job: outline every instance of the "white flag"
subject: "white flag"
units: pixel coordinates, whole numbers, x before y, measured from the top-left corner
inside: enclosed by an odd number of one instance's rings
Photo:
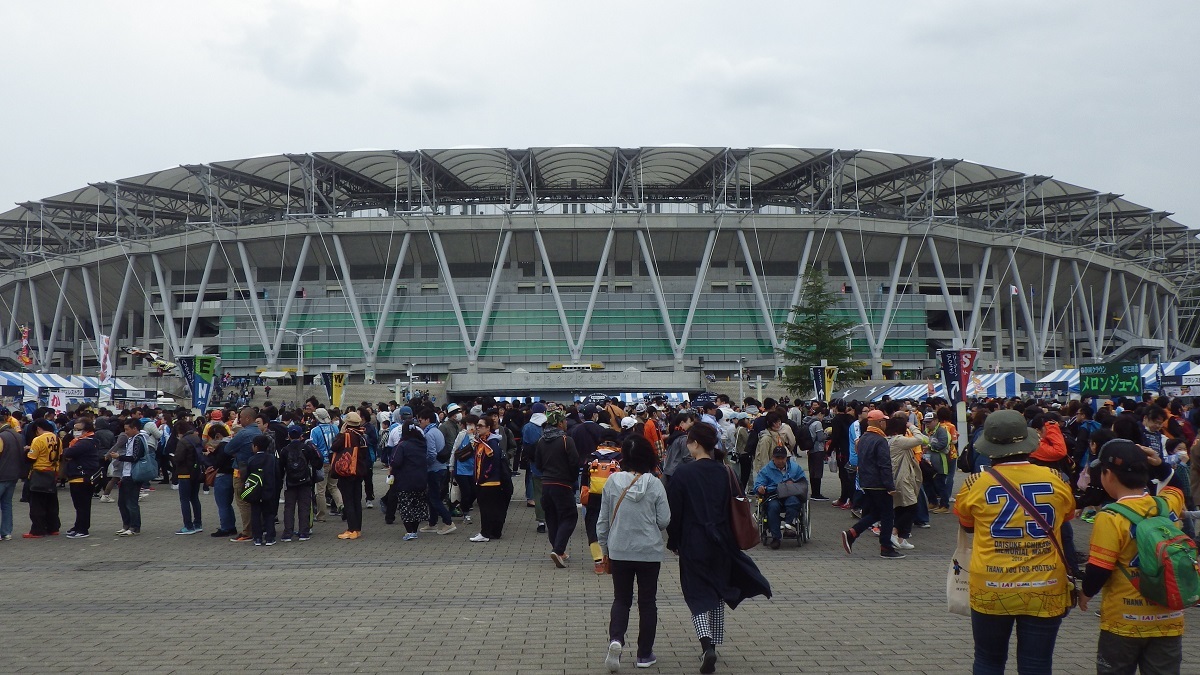
[[[109,380],[111,373],[110,369],[111,367],[110,336],[98,333],[99,353],[99,381],[101,385],[105,384]]]
[[[1010,295],[1019,295],[1020,293],[1018,287],[1014,285],[1010,285]]]

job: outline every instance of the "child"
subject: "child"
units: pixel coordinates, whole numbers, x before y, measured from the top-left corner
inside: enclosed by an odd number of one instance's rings
[[[248,499],[251,506],[251,535],[256,546],[273,546],[276,542],[276,532],[275,523],[280,492],[279,467],[278,459],[271,449],[272,439],[265,434],[254,438],[252,443],[253,453],[247,463],[247,477],[260,472],[264,482],[255,499]]]
[[[1182,660],[1183,612],[1154,604],[1141,595],[1130,579],[1138,576],[1138,547],[1132,533],[1131,521],[1119,513],[1104,508],[1096,517],[1090,547],[1090,552],[1079,605],[1081,610],[1086,611],[1090,599],[1103,588],[1104,593],[1101,609],[1101,630],[1097,654],[1097,671],[1099,675],[1132,673],[1139,667],[1142,673],[1179,673]],[[1144,517],[1159,515],[1155,497],[1146,493],[1151,474],[1163,461],[1158,454],[1126,440],[1116,439],[1104,443],[1091,467],[1100,469],[1100,481],[1107,493],[1120,505]],[[1177,488],[1166,487],[1157,495],[1168,504],[1170,520],[1178,522],[1184,504],[1184,496]]]

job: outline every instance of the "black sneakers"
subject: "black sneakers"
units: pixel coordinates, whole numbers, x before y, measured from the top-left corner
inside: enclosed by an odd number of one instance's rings
[[[893,549],[887,549],[881,551],[880,556],[881,558],[894,559],[901,559],[906,557],[905,555]]]
[[[705,674],[710,674],[715,672],[715,669],[717,656],[715,648],[710,647],[703,652],[700,670],[700,673]]]
[[[841,537],[843,549],[848,555],[852,553],[852,548],[855,537],[850,530],[841,531]]]

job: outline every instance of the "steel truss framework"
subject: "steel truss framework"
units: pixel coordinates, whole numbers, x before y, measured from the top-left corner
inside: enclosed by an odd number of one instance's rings
[[[493,229],[504,261],[516,232],[530,232],[573,360],[583,358],[590,321],[618,232],[633,235],[675,360],[682,363],[719,233],[732,234],[741,260],[756,262],[746,235],[752,227],[804,230],[794,257],[800,273],[819,257],[841,261],[874,361],[881,359],[904,269],[920,260],[931,264],[947,308],[963,301],[951,294],[943,263],[945,241],[971,240],[977,257],[955,262],[972,265],[974,280],[968,312],[948,312],[953,344],[974,345],[984,329],[983,288],[1028,287],[1020,257],[1052,251],[1051,267],[1039,274],[1040,296],[1015,295],[1032,355],[1045,355],[1058,314],[1070,303],[1092,354],[1104,354],[1114,342],[1158,341],[1165,356],[1182,353],[1199,332],[1200,241],[1169,214],[1061,181],[962,161],[870,151],[774,147],[737,149],[684,147],[612,148],[549,148],[338,152],[282,155],[187,166],[89,186],[0,213],[0,297],[8,317],[7,343],[17,339],[18,316],[30,325],[39,363],[49,365],[72,293],[87,308],[85,336],[103,330],[120,335],[132,279],[142,271],[164,299],[171,295],[163,260],[181,241],[208,248],[197,297],[204,297],[214,267],[242,267],[255,331],[269,362],[276,363],[303,266],[320,240],[340,275],[367,367],[373,368],[385,336],[384,322],[365,326],[342,237],[369,231],[379,219],[399,220],[405,229],[382,310],[387,315],[406,256],[415,256],[412,232],[429,230],[438,276],[444,281],[469,362],[477,362],[487,339],[487,321],[500,291],[500,268],[490,276],[479,327],[467,326],[441,233]],[[591,229],[606,232],[581,328],[572,330],[555,278],[555,256],[542,235],[559,213],[587,214]],[[249,245],[280,223],[303,223],[307,229],[280,321],[268,321],[260,305]],[[669,217],[705,241],[683,326],[673,324],[656,261],[651,223]],[[856,267],[868,257],[862,240],[847,245],[846,237],[864,236],[864,222],[887,247],[891,281],[881,321],[870,312]],[[170,302],[161,303],[163,345],[176,355],[191,352],[201,303],[195,303],[180,335]],[[119,290],[111,318],[94,290],[89,265],[106,259],[122,259]],[[760,264],[747,269],[768,341],[779,347]],[[1099,298],[1084,292],[1084,279],[1104,285]],[[1133,320],[1109,328],[1110,308]],[[799,275],[790,297],[799,297]]]

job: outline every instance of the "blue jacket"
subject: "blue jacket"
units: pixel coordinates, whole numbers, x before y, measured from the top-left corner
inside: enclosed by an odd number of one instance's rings
[[[442,471],[447,469],[447,464],[437,460],[437,455],[444,447],[447,442],[436,424],[431,423],[423,431],[425,435],[427,464],[427,471],[430,472]]]
[[[785,470],[778,469],[773,460],[764,466],[756,476],[754,487],[756,492],[760,487],[765,487],[768,494],[776,492],[779,484],[786,481],[799,481],[807,478],[804,470],[789,457]]]
[[[312,430],[310,434],[310,439],[321,455],[324,464],[330,463],[331,459],[331,447],[339,432],[337,426],[332,423],[317,424]]]
[[[224,452],[233,458],[238,469],[244,475],[248,461],[253,453],[253,438],[263,435],[256,424],[252,424],[238,431],[225,446]]]
[[[406,439],[401,442],[392,453],[390,466],[397,490],[401,491],[418,492],[425,491],[427,484],[427,463],[425,446],[419,439]]]
[[[891,491],[895,490],[889,442],[883,435],[869,431],[861,434],[857,441],[859,462],[858,471],[858,482],[862,489],[883,489]]]

